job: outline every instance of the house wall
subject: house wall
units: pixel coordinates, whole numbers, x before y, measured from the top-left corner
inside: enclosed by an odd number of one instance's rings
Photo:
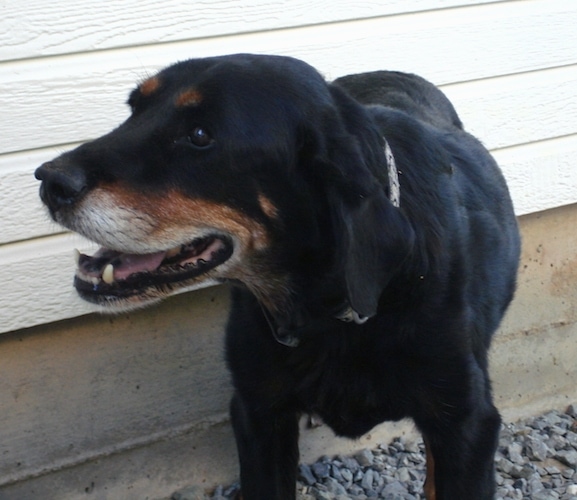
[[[510,184],[518,215],[525,214],[576,202],[577,112],[577,4],[568,0],[500,1],[459,0],[365,1],[352,3],[345,0],[273,2],[262,0],[243,2],[228,0],[195,2],[193,8],[178,0],[162,2],[128,0],[123,2],[82,0],[46,2],[9,0],[3,4],[0,28],[0,198],[0,282],[7,284],[0,295],[0,333],[86,314],[92,308],[78,299],[70,286],[73,247],[90,248],[90,244],[66,233],[49,221],[37,198],[38,183],[31,174],[38,165],[75,145],[109,131],[129,115],[125,101],[134,84],[169,63],[188,58],[235,52],[275,53],[303,58],[331,79],[349,73],[388,68],[418,73],[441,86],[456,106],[467,128],[493,150]]]
[[[160,498],[183,484],[209,484],[234,477],[236,469],[227,417],[228,381],[223,365],[221,341],[228,294],[222,286],[181,295],[149,310],[117,317],[103,317],[77,298],[71,284],[74,246],[87,251],[93,246],[50,222],[39,202],[33,170],[45,160],[112,129],[129,114],[124,102],[133,85],[168,64],[182,59],[236,52],[275,53],[303,58],[331,79],[349,73],[389,68],[417,73],[440,85],[455,105],[467,128],[490,148],[508,180],[525,239],[519,294],[495,344],[493,369],[499,405],[512,417],[575,399],[574,387],[576,274],[574,229],[577,197],[577,3],[567,0],[392,0],[385,2],[228,0],[184,2],[58,0],[51,2],[6,0],[0,8],[0,306],[0,406],[4,424],[0,429],[0,498]],[[303,436],[304,459],[347,447],[322,429]],[[408,429],[388,426],[370,436],[374,440]]]

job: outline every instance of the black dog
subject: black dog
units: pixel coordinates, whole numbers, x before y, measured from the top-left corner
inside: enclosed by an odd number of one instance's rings
[[[493,461],[501,419],[492,402],[487,356],[491,338],[513,296],[519,255],[518,228],[505,182],[494,160],[477,140],[465,132],[452,105],[436,87],[416,76],[387,71],[349,76],[329,84],[312,68],[299,60],[270,56],[235,55],[179,62],[142,83],[129,97],[132,114],[119,128],[38,168],[42,198],[55,221],[104,246],[95,256],[80,255],[75,285],[82,298],[107,306],[134,307],[206,281],[235,283],[227,335],[227,357],[235,388],[231,411],[240,460],[242,489],[245,500],[294,499],[298,454],[298,417],[303,411],[318,415],[339,435],[358,438],[380,422],[411,417],[424,436],[428,457],[427,499],[443,500],[490,499],[495,491]]]

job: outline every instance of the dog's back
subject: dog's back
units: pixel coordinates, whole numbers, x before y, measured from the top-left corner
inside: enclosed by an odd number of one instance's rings
[[[462,123],[452,104],[438,88],[423,78],[417,75],[391,71],[377,71],[368,73],[349,75],[336,79],[333,83],[345,89],[351,96],[364,105],[380,105],[401,110],[434,126],[443,129],[462,128]]]

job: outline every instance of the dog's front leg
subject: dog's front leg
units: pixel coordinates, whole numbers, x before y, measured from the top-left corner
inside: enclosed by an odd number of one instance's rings
[[[423,394],[418,413],[414,415],[414,419],[425,440],[427,455],[427,480],[425,486],[426,500],[493,500],[496,487],[494,464],[494,457],[498,444],[501,418],[492,401],[489,377],[486,368],[486,362],[479,363],[474,356],[465,356],[461,359],[456,358],[450,363],[428,367],[426,380],[430,390]]]
[[[498,437],[500,426],[500,416],[491,403],[488,402],[464,418],[456,420],[430,421],[424,425],[417,423],[423,433],[427,450],[427,478],[425,489],[427,500],[493,500],[495,492],[494,456],[498,443]]]
[[[298,444],[298,418],[296,413],[288,412],[276,412],[265,405],[254,408],[237,392],[233,397],[231,404],[231,417],[239,456],[242,500],[294,500],[296,496],[296,479],[299,455]]]

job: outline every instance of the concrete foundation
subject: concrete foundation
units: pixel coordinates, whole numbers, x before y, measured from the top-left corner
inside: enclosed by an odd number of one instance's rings
[[[165,499],[178,489],[195,483],[209,488],[217,483],[233,481],[237,476],[236,454],[227,414],[230,385],[224,364],[222,343],[228,298],[226,287],[216,287],[172,298],[161,305],[140,312],[114,317],[93,315],[0,336],[0,406],[3,415],[0,430],[0,500]],[[494,342],[492,353],[492,373],[497,403],[507,421],[534,414],[548,408],[561,408],[577,400],[577,204],[522,217],[523,255],[517,296]],[[395,435],[414,432],[410,423],[382,425],[360,441],[352,442],[334,438],[326,427],[303,431],[301,442],[303,460],[312,461],[320,455],[347,452],[391,439]]]

